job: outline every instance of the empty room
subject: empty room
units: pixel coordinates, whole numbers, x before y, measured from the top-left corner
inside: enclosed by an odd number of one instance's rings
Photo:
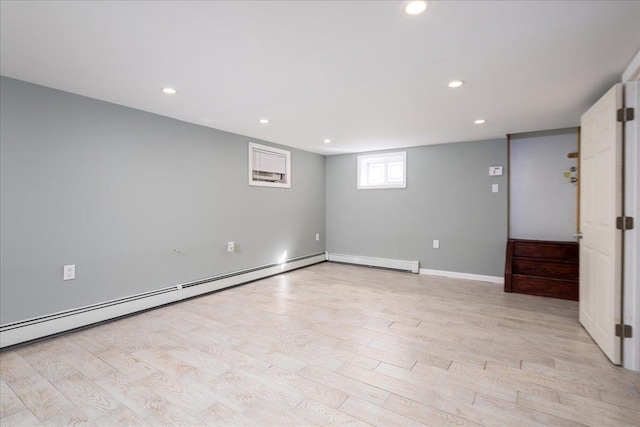
[[[2,427],[51,425],[198,426],[640,426],[640,148],[640,1],[14,1],[0,0],[0,423]]]

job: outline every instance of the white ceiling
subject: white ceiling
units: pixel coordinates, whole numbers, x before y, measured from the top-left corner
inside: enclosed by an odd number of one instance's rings
[[[192,2],[114,1],[110,2],[2,1],[0,5],[0,71],[3,75],[227,131],[324,154],[333,154],[502,137],[506,134],[578,126],[580,115],[616,80],[640,48],[640,1],[431,1],[427,12],[418,16],[405,15],[402,1],[230,1]],[[446,84],[455,78],[467,82],[461,89],[449,89]],[[171,97],[160,92],[163,86],[174,86],[180,93]],[[485,125],[473,125],[477,118],[488,119]],[[269,125],[258,124],[259,118],[269,118]]]

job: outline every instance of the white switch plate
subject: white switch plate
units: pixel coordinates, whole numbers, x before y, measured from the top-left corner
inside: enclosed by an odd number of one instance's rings
[[[228,242],[227,252],[234,252],[235,250],[235,244],[232,240],[231,242]]]
[[[498,193],[499,189],[499,185],[497,184],[492,184],[492,192],[494,193]]]
[[[75,279],[75,265],[65,265],[63,268],[63,280],[71,280]]]
[[[320,236],[319,233],[316,233],[315,238],[316,241],[319,241],[320,240]]]
[[[493,166],[489,167],[489,175],[492,176],[502,176],[503,174],[503,167],[501,166]]]
[[[433,248],[438,249],[439,247],[439,240],[433,240]]]

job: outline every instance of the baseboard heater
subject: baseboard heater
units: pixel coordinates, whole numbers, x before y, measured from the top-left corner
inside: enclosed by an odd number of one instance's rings
[[[326,261],[326,252],[313,254],[294,258],[282,262],[265,265],[185,283],[127,297],[12,323],[0,326],[0,348],[7,347],[50,336],[139,312],[219,290],[235,286],[314,264]]]
[[[334,262],[362,265],[385,268],[410,271],[413,273],[419,273],[419,261],[412,261],[388,259],[340,254],[328,253],[327,260]]]

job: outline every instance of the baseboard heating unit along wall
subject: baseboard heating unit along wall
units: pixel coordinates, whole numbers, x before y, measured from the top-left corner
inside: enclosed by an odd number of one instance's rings
[[[327,260],[333,262],[352,264],[401,270],[427,275],[446,277],[495,283],[500,284],[504,284],[504,278],[501,277],[449,271],[420,268],[419,261],[398,260],[392,259],[380,258],[352,255],[328,253]]]
[[[411,271],[413,273],[419,273],[419,261],[414,261],[398,260],[351,255],[328,253],[328,261],[352,264],[401,270]]]
[[[53,335],[124,316],[226,288],[242,284],[325,261],[327,257],[325,252],[294,258],[285,261],[256,267],[168,287],[149,292],[43,316],[7,324],[0,326],[0,348],[6,347]]]

